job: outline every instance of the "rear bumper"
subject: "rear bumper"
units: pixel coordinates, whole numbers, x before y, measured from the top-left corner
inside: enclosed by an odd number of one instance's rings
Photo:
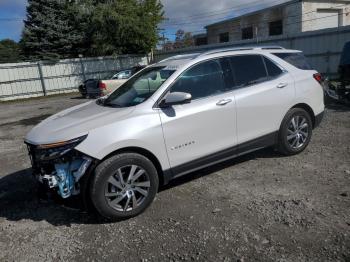
[[[322,121],[324,116],[324,111],[322,111],[322,112],[315,116],[315,119],[314,128],[318,127]]]

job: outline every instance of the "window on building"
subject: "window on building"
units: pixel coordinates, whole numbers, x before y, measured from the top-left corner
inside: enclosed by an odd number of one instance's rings
[[[332,28],[340,26],[342,26],[342,10],[340,9],[335,9],[331,8],[333,9],[317,9],[316,13],[315,14],[316,23],[313,23],[312,30],[318,30],[328,28]]]
[[[183,73],[174,84],[171,88],[171,92],[183,92],[191,94],[193,100],[210,96],[222,93],[226,91],[226,87],[223,76],[223,72],[221,68],[220,62],[217,60],[210,60],[212,61],[207,61],[194,66],[188,70]]]
[[[246,27],[248,28],[243,28],[242,31],[242,40],[248,39],[252,39],[253,37],[253,27]]]
[[[197,37],[199,38],[195,38],[195,45],[198,46],[202,45],[206,45],[208,44],[207,37]]]
[[[282,35],[283,33],[283,21],[281,20],[277,20],[279,21],[274,21],[269,23],[269,35],[271,36],[278,35]]]
[[[229,42],[229,33],[227,32],[223,33],[222,32],[219,36],[219,41],[220,43]]]

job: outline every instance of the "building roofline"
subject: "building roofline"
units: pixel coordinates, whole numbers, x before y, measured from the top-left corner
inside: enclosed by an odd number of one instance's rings
[[[195,34],[191,36],[194,38],[207,37],[207,33],[203,33],[199,34]]]
[[[244,14],[241,15],[236,17],[231,18],[214,23],[204,26],[204,28],[208,29],[208,27],[209,27],[222,24],[224,23],[233,21],[241,19],[243,17],[250,16],[258,13],[263,12],[270,9],[273,9],[300,2],[303,0],[291,0],[277,5],[275,5],[261,9]]]

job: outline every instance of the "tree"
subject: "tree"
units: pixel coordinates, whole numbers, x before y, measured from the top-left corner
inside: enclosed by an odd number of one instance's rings
[[[80,36],[74,28],[74,27],[67,11],[67,7],[70,3],[70,1],[55,0],[28,0],[27,15],[25,22],[24,20],[25,26],[22,35],[21,44],[25,57],[32,59],[45,59],[54,60],[74,56],[72,52],[73,43],[75,43]]]
[[[77,57],[79,53],[88,56],[99,56],[132,53],[146,53],[156,46],[158,39],[157,25],[162,21],[163,17],[162,5],[159,0],[28,0],[27,15],[25,26],[22,36],[21,44],[25,57],[32,59],[55,59],[71,57]]]
[[[20,49],[19,44],[14,41],[9,39],[5,39],[0,41],[0,63],[11,63],[18,62],[20,59]]]
[[[173,45],[174,49],[189,47],[194,45],[194,40],[191,33],[189,32],[185,32],[184,30],[180,29],[175,33],[175,41]]]
[[[92,36],[92,46],[91,50],[94,55],[104,55],[147,53],[155,47],[158,41],[158,36],[157,27],[163,18],[162,4],[157,0],[127,0],[115,0],[97,4],[92,17],[92,22],[91,26],[93,31]]]

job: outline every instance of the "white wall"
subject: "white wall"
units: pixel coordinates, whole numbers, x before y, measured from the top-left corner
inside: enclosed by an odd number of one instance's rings
[[[47,94],[51,94],[76,91],[78,87],[84,80],[84,74],[86,79],[93,78],[103,78],[112,74],[113,72],[140,64],[145,65],[148,63],[146,57],[140,56],[120,56],[116,57],[107,57],[93,58],[73,59],[61,60],[55,63],[40,62],[44,84]],[[38,62],[30,63],[22,63],[0,64],[0,101],[43,95],[43,87],[40,76]]]
[[[302,24],[302,30],[303,32],[321,29],[330,28],[338,26],[345,26],[350,25],[350,0],[335,1],[309,0],[304,0],[302,4],[302,20],[304,21]]]

